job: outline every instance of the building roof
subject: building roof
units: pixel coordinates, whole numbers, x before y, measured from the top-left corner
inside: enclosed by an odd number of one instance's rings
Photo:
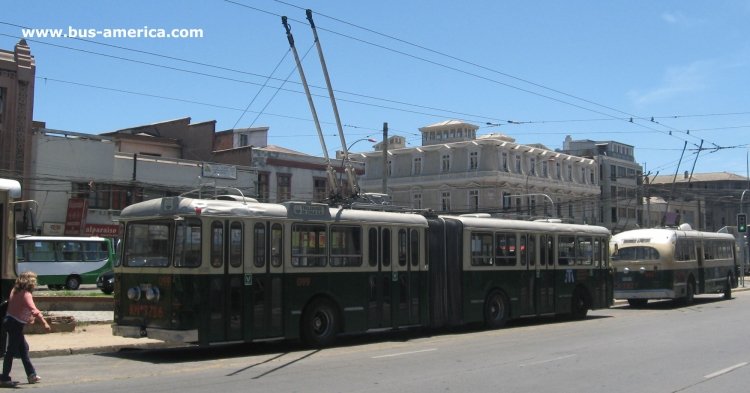
[[[681,174],[677,174],[676,183],[686,183],[690,179],[691,182],[701,182],[724,181],[747,181],[749,178],[728,172],[693,173],[691,180],[689,172],[685,172]],[[661,175],[653,178],[650,183],[653,184],[667,184],[672,183],[674,179],[674,174],[670,175]]]
[[[256,148],[256,150],[266,150],[264,151],[283,153],[300,155],[305,156],[311,156],[308,154],[304,153],[290,149],[275,145],[266,145],[268,146]]]
[[[448,120],[419,128],[420,131],[424,131],[433,128],[449,126],[467,125],[475,129],[478,129],[479,127],[473,124],[457,120]]]

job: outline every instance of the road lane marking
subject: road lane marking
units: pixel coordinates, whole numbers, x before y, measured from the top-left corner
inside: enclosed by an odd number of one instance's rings
[[[428,349],[414,351],[397,353],[385,355],[375,356],[371,358],[373,359],[385,358],[394,357],[407,355],[414,354],[428,352],[435,351],[438,349],[436,348],[432,348]]]
[[[734,370],[745,366],[748,365],[748,362],[744,362],[726,368],[710,374],[709,374],[703,377],[706,379],[710,379],[730,372]]]
[[[578,355],[572,354],[568,355],[550,359],[535,362],[520,364],[519,367],[524,367],[537,365],[552,362],[558,361],[575,357]]]

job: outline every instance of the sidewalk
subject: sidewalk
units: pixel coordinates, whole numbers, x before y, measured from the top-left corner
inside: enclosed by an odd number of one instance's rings
[[[112,335],[111,325],[114,314],[110,311],[52,311],[49,315],[73,316],[77,322],[76,330],[71,332],[40,334],[27,334],[26,338],[30,347],[30,354],[32,358],[77,354],[107,352],[113,352],[125,348],[161,348],[173,346],[180,344],[168,344],[158,340],[143,338],[126,338]],[[744,285],[732,290],[736,292],[750,290],[750,277],[746,277]],[[617,301],[615,305],[624,305],[626,301]]]
[[[105,311],[53,311],[48,314],[54,316],[74,316],[77,326],[73,332],[50,333],[44,334],[29,334],[25,336],[30,348],[30,356],[34,358],[51,356],[118,351],[123,348],[156,348],[172,346],[159,340],[144,338],[126,338],[112,335],[111,324],[113,320],[113,313]]]

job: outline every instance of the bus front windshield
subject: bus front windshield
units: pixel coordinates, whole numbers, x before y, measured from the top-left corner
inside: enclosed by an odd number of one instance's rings
[[[124,265],[130,267],[163,267],[168,266],[171,248],[170,235],[173,223],[169,222],[152,222],[148,223],[130,223],[127,225],[124,249]]]
[[[647,246],[636,246],[632,247],[620,248],[612,255],[612,261],[652,261],[659,260],[660,256],[659,253],[655,248]]]

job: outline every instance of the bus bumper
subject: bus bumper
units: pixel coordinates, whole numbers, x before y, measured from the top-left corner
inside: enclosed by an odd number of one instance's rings
[[[672,299],[676,298],[676,294],[674,290],[662,289],[658,289],[654,290],[614,290],[614,298],[617,299]]]
[[[193,330],[172,330],[131,326],[125,326],[116,324],[112,324],[112,331],[113,335],[131,338],[149,338],[159,340],[166,342],[183,343],[194,343],[198,341],[198,333],[197,329]]]

